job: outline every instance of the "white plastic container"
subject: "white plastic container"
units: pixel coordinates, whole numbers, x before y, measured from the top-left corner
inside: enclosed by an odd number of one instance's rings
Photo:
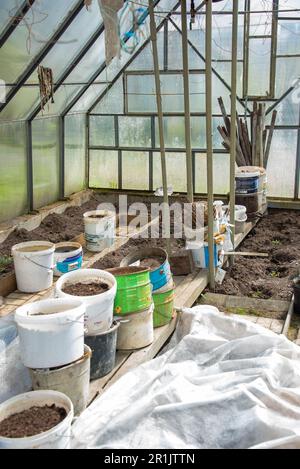
[[[209,266],[209,260],[208,243],[204,243],[191,241],[186,241],[186,250],[190,250],[192,253],[193,258],[195,267],[198,268],[203,269],[207,269]],[[214,244],[214,264],[216,268],[218,265],[218,249],[216,244]]]
[[[82,267],[83,257],[83,251],[82,247],[79,243],[71,242],[65,242],[63,243],[59,243],[55,245],[54,260],[55,267],[54,270],[54,275],[59,277],[66,273],[76,270],[80,269]]]
[[[116,221],[116,217],[115,213],[107,211],[99,210],[85,212],[84,217],[85,233],[86,247],[89,251],[94,252],[101,252],[105,249],[112,246],[114,242],[115,237]]]
[[[86,344],[84,347],[84,356],[79,360],[66,366],[58,368],[54,370],[44,369],[31,369],[30,373],[32,381],[32,386],[35,391],[46,390],[52,390],[62,392],[70,398],[73,404],[75,417],[79,415],[84,411],[87,406],[89,397],[90,373],[90,366],[92,353],[90,348]]]
[[[250,167],[244,166],[246,167],[241,167],[240,166],[239,171],[244,172],[246,173],[250,171],[254,172],[258,172],[260,173],[259,182],[259,192],[262,192],[262,205],[266,205],[267,203],[267,182],[268,184],[267,176],[267,172],[265,168],[261,167],[253,166],[248,166]]]
[[[25,293],[33,293],[45,290],[51,287],[53,282],[54,254],[55,248],[54,244],[45,241],[37,241],[18,244],[12,247],[12,254],[13,258],[18,290]]]
[[[67,413],[66,418],[59,424],[48,431],[32,437],[24,438],[4,438],[0,436],[0,449],[5,449],[9,450],[18,449],[70,449],[71,444],[71,426],[74,416],[73,405],[70,399],[65,395],[59,392],[53,391],[37,391],[23,394],[22,394],[7,401],[0,405],[0,422],[14,414],[23,412],[33,407],[39,407],[50,406],[54,404],[58,407],[64,408]]]
[[[56,296],[60,298],[78,299],[85,305],[86,309],[85,326],[87,335],[95,335],[108,330],[111,326],[113,319],[114,302],[117,290],[117,283],[115,277],[108,272],[96,269],[83,269],[63,275],[56,284]],[[69,284],[86,283],[90,283],[93,282],[104,282],[108,284],[110,288],[109,290],[98,295],[78,297],[67,294],[63,292],[64,287]]]
[[[21,358],[24,365],[29,368],[53,368],[63,366],[71,363],[81,358],[84,353],[84,321],[85,307],[79,299],[50,299],[25,305],[17,309],[15,316],[15,320],[18,326],[21,352]]]
[[[117,350],[135,350],[143,348],[149,346],[153,342],[154,338],[153,316],[154,308],[153,304],[150,309],[139,313],[131,314],[121,318],[115,318],[121,322],[118,332],[117,339]]]

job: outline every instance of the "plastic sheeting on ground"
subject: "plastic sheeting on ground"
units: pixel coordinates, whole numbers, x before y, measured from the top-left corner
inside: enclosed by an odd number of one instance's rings
[[[224,316],[209,307],[198,307],[184,312],[168,349],[163,355],[133,370],[120,379],[86,410],[74,424],[73,447],[114,449],[118,448],[169,449],[220,448],[300,448],[300,348],[282,336],[278,336],[268,330],[247,321]]]
[[[24,366],[21,361],[19,341],[17,329],[13,321],[12,317],[8,317],[8,318],[0,320],[0,403],[1,403],[8,399],[17,395],[31,390],[32,387],[29,372]]]

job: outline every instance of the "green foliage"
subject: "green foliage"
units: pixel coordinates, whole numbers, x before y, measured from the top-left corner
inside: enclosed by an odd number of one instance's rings
[[[6,268],[12,264],[13,260],[10,256],[0,256],[0,273],[3,273],[6,269]]]

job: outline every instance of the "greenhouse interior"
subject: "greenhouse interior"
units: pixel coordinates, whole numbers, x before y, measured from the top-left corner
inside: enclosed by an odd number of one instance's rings
[[[144,462],[170,465],[199,462],[198,449],[300,449],[300,1],[289,0],[0,0],[0,449],[102,449],[104,463],[137,465]]]

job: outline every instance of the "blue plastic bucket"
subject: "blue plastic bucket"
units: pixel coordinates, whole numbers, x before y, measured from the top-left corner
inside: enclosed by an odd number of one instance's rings
[[[60,243],[55,246],[55,252],[54,256],[55,262],[54,276],[61,276],[67,273],[77,270],[81,268],[83,263],[83,253],[82,246],[78,243]]]
[[[236,193],[239,194],[252,194],[258,192],[259,188],[259,183],[260,173],[258,172],[246,173],[248,172],[241,172],[236,174]]]

